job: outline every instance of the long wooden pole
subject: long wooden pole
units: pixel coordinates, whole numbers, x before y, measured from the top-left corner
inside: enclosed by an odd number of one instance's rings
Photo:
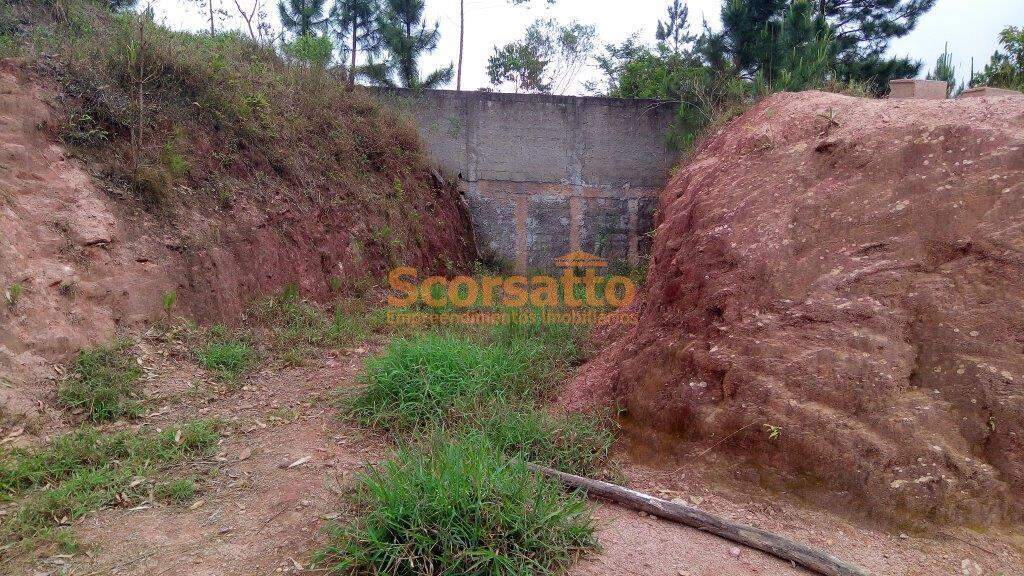
[[[460,0],[460,25],[459,48],[456,91],[461,91],[462,68],[463,64],[464,31],[465,20],[464,11],[464,0]]]
[[[594,479],[572,475],[535,464],[527,464],[531,469],[560,481],[568,487],[585,489],[591,495],[607,499],[633,509],[640,510],[652,515],[705,531],[797,564],[825,576],[870,576],[869,572],[858,566],[847,563],[824,552],[762,530],[724,520],[695,508],[663,500],[646,494]]]

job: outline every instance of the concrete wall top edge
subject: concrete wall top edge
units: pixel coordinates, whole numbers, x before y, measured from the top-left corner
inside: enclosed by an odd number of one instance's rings
[[[670,107],[674,109],[679,104],[669,101],[646,99],[628,99],[594,96],[576,96],[530,93],[509,93],[478,91],[433,90],[422,90],[403,88],[363,87],[372,93],[385,94],[392,94],[400,97],[411,98],[431,97],[436,98],[462,98],[483,101],[531,103],[572,104],[578,103],[585,105],[590,104],[602,106],[637,108],[646,105],[652,108]]]

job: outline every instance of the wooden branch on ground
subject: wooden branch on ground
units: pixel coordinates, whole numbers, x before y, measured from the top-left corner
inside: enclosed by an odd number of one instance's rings
[[[601,481],[569,474],[535,464],[526,464],[530,469],[558,480],[567,486],[586,490],[589,494],[607,499],[630,508],[714,534],[731,541],[759,550],[826,576],[870,576],[869,572],[862,568],[845,562],[824,552],[759,529],[727,521],[692,507],[667,501],[639,492]]]

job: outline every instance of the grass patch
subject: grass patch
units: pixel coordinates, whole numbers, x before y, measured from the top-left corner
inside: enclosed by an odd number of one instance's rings
[[[495,458],[495,448],[484,435],[475,432],[454,441],[435,440],[429,447],[401,450],[394,459],[361,478],[356,499],[365,512],[355,523],[332,530],[329,545],[317,555],[317,562],[333,574],[494,574],[525,575],[558,573],[595,546],[594,527],[582,495],[564,493],[557,484],[531,473],[519,459]]]
[[[233,382],[253,364],[256,358],[256,353],[248,341],[230,333],[228,329],[221,325],[214,325],[210,331],[210,340],[198,350],[197,355],[200,364],[205,368],[215,373],[217,378],[222,381]]]
[[[483,345],[463,337],[431,332],[394,340],[383,354],[366,361],[364,376],[365,388],[349,402],[349,412],[365,425],[403,432],[428,425],[438,425],[471,408],[476,401],[486,396],[523,397],[531,384],[531,361],[537,348],[524,341],[498,345]]]
[[[541,464],[566,472],[579,475],[591,475],[607,457],[613,440],[613,424],[610,418],[606,419],[586,415],[574,414],[563,416],[556,416],[530,402],[510,405],[496,399],[492,399],[476,407],[468,417],[466,426],[471,430],[478,430],[498,452],[508,457]]]
[[[188,458],[204,454],[216,446],[219,439],[218,426],[215,421],[195,421],[157,433],[125,431],[107,435],[88,427],[56,438],[50,444],[42,448],[8,450],[0,453],[0,502],[18,504],[0,518],[0,542],[24,542],[30,545],[57,539],[59,525],[73,522],[91,511],[117,503],[128,505],[144,500],[152,483],[148,479],[167,467]]]
[[[154,497],[162,501],[180,504],[192,500],[195,496],[198,490],[194,480],[190,478],[186,478],[177,480],[159,483],[154,486]]]
[[[348,346],[366,339],[372,330],[383,324],[375,317],[352,311],[346,311],[339,305],[331,316],[318,306],[302,299],[296,286],[288,285],[278,294],[259,300],[250,310],[251,315],[270,332],[270,343],[280,359],[287,365],[301,365],[317,347]]]
[[[561,573],[577,558],[594,548],[593,523],[582,495],[564,492],[561,487],[528,470],[524,462],[536,462],[577,474],[591,474],[606,459],[613,437],[610,420],[581,415],[559,416],[548,413],[540,405],[556,381],[582,359],[584,327],[519,320],[496,326],[463,328],[463,332],[428,331],[393,340],[386,350],[365,362],[364,388],[346,400],[348,412],[364,424],[402,434],[408,444],[391,461],[361,478],[355,502],[363,512],[352,523],[332,529],[328,545],[317,554],[317,563],[333,574],[503,574],[516,575]]]
[[[139,400],[142,395],[138,382],[142,372],[137,360],[131,353],[132,342],[121,340],[109,345],[81,351],[71,367],[70,374],[58,388],[58,402],[68,409],[81,409],[89,420],[96,422],[104,422],[126,417],[136,417],[140,412]]]

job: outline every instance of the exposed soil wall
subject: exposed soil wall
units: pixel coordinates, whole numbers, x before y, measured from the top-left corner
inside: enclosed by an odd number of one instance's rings
[[[14,61],[3,62],[0,75],[0,294],[17,284],[22,292],[12,306],[0,301],[0,376],[16,385],[33,383],[52,373],[52,364],[88,345],[110,340],[118,328],[145,324],[162,316],[162,296],[173,291],[179,296],[173,313],[202,320],[235,322],[251,300],[295,283],[305,296],[326,300],[336,296],[363,294],[398,261],[431,272],[465,268],[474,256],[469,219],[456,189],[438,186],[425,167],[414,165],[412,174],[393,186],[402,186],[401,210],[368,207],[354,200],[354,187],[383,186],[374,180],[345,182],[315,192],[281,178],[261,190],[239,188],[227,203],[217,206],[202,200],[174,203],[170,213],[150,211],[111,181],[95,176],[99,169],[88,154],[79,158],[57,141],[65,100],[60,88]],[[27,399],[16,386],[3,388],[6,409],[19,413]],[[183,185],[174,192],[187,198],[191,192]]]
[[[671,449],[692,455],[713,444],[741,469],[748,464],[788,486],[810,487],[838,502],[850,498],[878,516],[977,524],[1020,519],[1024,478],[1024,159],[1024,100],[876,101],[812,92],[774,95],[720,131],[675,175],[663,195],[639,325],[620,336],[579,373],[563,398],[571,408],[618,401],[632,423],[673,437]]]

